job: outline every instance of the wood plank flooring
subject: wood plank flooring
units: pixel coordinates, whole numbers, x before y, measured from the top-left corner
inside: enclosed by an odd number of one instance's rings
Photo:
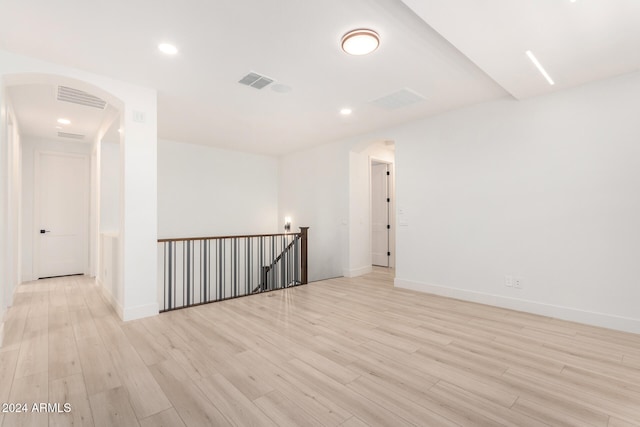
[[[391,270],[377,269],[370,275],[353,279],[339,278],[290,289],[171,312],[152,318],[122,323],[101,297],[93,280],[80,276],[42,280],[21,285],[8,312],[0,342],[0,403],[27,403],[29,413],[0,413],[1,426],[355,426],[377,425],[394,426],[640,426],[640,336],[393,288]],[[71,404],[71,412],[31,413],[33,403]]]

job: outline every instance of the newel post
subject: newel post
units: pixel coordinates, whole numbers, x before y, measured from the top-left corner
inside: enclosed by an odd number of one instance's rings
[[[309,227],[300,227],[301,245],[301,284],[308,284],[308,265],[307,261],[308,253],[308,231]]]

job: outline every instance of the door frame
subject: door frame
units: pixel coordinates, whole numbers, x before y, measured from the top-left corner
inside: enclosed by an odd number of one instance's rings
[[[391,227],[390,227],[388,235],[389,240],[388,247],[391,254],[388,260],[389,264],[389,268],[395,268],[396,264],[396,244],[395,197],[395,170],[393,161],[386,160],[373,156],[369,156],[369,188],[370,192],[369,199],[369,222],[370,244],[369,253],[372,254],[373,238],[373,205],[372,167],[374,162],[377,163],[387,164],[389,173],[388,184],[388,197],[391,199],[388,207],[388,220]],[[373,258],[371,263],[373,267]]]
[[[33,235],[32,248],[32,280],[38,280],[40,275],[40,232],[40,199],[41,159],[43,155],[52,155],[79,158],[84,161],[85,171],[84,169],[86,187],[83,196],[83,204],[85,211],[86,224],[83,224],[82,245],[84,249],[83,258],[83,274],[88,275],[90,267],[90,259],[91,253],[89,245],[90,240],[89,238],[91,219],[90,201],[91,185],[90,156],[87,154],[59,151],[40,150],[36,149],[34,152],[34,165],[33,208],[32,229]]]

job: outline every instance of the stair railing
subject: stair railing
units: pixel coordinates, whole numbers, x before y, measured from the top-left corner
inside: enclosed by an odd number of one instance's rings
[[[158,239],[159,275],[159,302],[162,312],[268,291],[306,284],[308,279],[307,268],[307,245],[308,227],[300,227],[300,233],[271,234],[162,239]]]

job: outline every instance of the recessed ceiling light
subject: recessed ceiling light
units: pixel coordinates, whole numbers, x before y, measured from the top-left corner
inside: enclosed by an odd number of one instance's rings
[[[158,45],[158,49],[163,53],[167,54],[168,55],[173,55],[177,54],[178,50],[177,47],[171,44],[166,43],[162,43]]]
[[[537,68],[542,75],[543,75],[550,85],[554,85],[554,82],[546,71],[534,55],[530,50],[526,50],[526,54],[533,63]]]
[[[70,120],[64,118],[60,118],[56,121],[61,124],[67,125],[71,123]]]
[[[353,30],[347,33],[342,37],[341,42],[342,49],[347,53],[354,55],[365,55],[370,53],[377,49],[380,41],[379,36],[375,31],[367,29],[356,29],[358,30]]]
[[[343,115],[350,115],[352,113],[352,109],[348,108],[343,108],[340,110],[340,114]]]

